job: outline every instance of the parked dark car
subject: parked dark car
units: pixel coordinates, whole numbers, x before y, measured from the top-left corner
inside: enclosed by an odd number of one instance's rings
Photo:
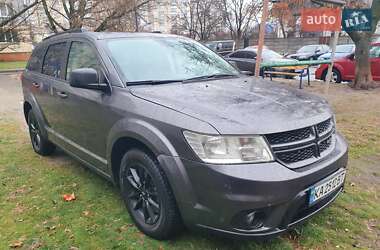
[[[343,45],[338,45],[336,46],[335,57],[336,59],[341,58],[347,57],[348,56],[355,52],[355,45],[353,44],[341,44]],[[321,54],[323,55],[319,56],[318,60],[327,60],[331,59],[331,51],[327,52],[329,53]]]
[[[301,48],[294,54],[287,55],[287,58],[290,58],[300,60],[317,60],[319,56],[326,53],[330,51],[330,50],[329,46],[325,45],[308,45]]]
[[[232,40],[222,40],[220,41],[214,41],[206,42],[205,45],[206,46],[212,50],[216,52],[222,56],[224,56],[230,53],[235,50],[235,42]]]
[[[351,81],[355,79],[355,75],[356,61],[354,53],[352,53],[345,57],[334,60],[334,64],[332,74],[332,81],[337,83],[341,83],[343,81]],[[369,53],[372,76],[375,81],[380,81],[380,43],[372,43],[370,49],[370,55]],[[328,68],[328,64],[323,64],[316,70],[315,75],[315,79],[325,80],[327,74]]]
[[[227,61],[234,62],[238,69],[242,71],[250,71],[253,75],[254,71],[256,62],[257,52],[257,47],[248,47],[247,48],[238,50],[229,54],[225,57]],[[292,59],[288,59],[274,51],[264,47],[262,54],[262,61],[270,63],[271,62],[295,62],[298,60]],[[294,73],[294,69],[289,69],[285,67],[279,68],[274,69],[274,70]]]
[[[256,59],[256,53],[252,51],[243,49],[239,49],[239,50],[232,52],[225,56],[226,60],[233,63],[239,70],[244,71],[248,71],[252,73],[254,73],[255,69]]]
[[[235,237],[272,237],[298,224],[328,206],[343,189],[347,160],[347,143],[336,130],[333,112],[327,102],[319,97],[264,80],[243,75],[222,58],[200,44],[190,39],[173,35],[134,33],[100,33],[73,31],[52,36],[36,46],[22,78],[25,114],[34,151],[41,155],[51,155],[57,145],[88,167],[120,187],[122,197],[133,221],[142,232],[157,239],[166,239],[180,232],[183,224],[191,228],[198,228]]]

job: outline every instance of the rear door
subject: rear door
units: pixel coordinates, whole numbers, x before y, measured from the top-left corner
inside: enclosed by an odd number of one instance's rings
[[[67,42],[63,41],[59,42],[56,42],[49,45],[45,54],[42,67],[41,82],[41,88],[49,93],[45,97],[43,103],[42,103],[44,111],[43,111],[48,123],[50,130],[48,131],[56,131],[60,130],[61,125],[63,120],[64,120],[64,116],[60,106],[56,103],[55,99],[58,93],[57,90],[57,86],[64,84],[63,73],[65,66],[66,60]]]
[[[44,113],[47,107],[47,98],[49,94],[48,90],[49,90],[48,85],[43,85],[43,79],[41,75],[41,71],[43,58],[46,51],[46,47],[40,45],[34,49],[30,59],[22,76],[22,81],[24,94],[25,98],[31,98],[35,100],[29,100],[37,104],[39,109]],[[45,119],[46,121],[46,114]]]

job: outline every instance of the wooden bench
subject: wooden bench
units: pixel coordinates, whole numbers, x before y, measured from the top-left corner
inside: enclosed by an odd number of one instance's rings
[[[310,85],[310,72],[309,67],[304,68],[300,69],[300,72],[293,72],[295,73],[289,72],[283,72],[279,71],[267,70],[264,69],[262,76],[264,79],[266,75],[269,75],[271,82],[273,79],[273,75],[293,76],[299,76],[300,78],[299,88],[302,89],[303,76],[306,76],[307,76],[308,84],[309,87]],[[306,71],[306,75],[305,74],[305,69]]]

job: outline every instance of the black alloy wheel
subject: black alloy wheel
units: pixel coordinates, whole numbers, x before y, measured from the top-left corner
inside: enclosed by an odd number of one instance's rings
[[[149,225],[153,225],[159,220],[161,208],[160,204],[160,200],[158,196],[157,189],[149,172],[140,164],[136,164],[129,167],[127,174],[127,178],[129,186],[128,198],[137,219]]]
[[[38,122],[34,116],[35,115],[30,115],[29,124],[29,128],[30,136],[33,148],[37,151],[41,150],[40,149],[41,143],[41,133]]]
[[[30,137],[32,145],[33,148],[35,152],[43,156],[45,156],[49,155],[53,153],[55,149],[55,145],[51,143],[48,139],[44,137],[43,133],[41,131],[41,127],[35,115],[31,109],[28,114],[27,119],[28,117],[28,124]]]
[[[120,162],[120,187],[122,196],[132,219],[140,231],[151,237],[161,240],[171,238],[180,232],[182,228],[182,221],[173,192],[170,186],[166,176],[156,158],[151,154],[139,149],[132,149],[125,153]]]

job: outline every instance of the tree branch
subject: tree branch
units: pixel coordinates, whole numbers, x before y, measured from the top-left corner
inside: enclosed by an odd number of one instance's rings
[[[16,19],[30,9],[38,4],[40,2],[37,0],[36,1],[29,5],[24,8],[20,11],[14,15],[10,17],[11,18],[5,20],[0,23],[0,27],[3,27],[12,21]]]

